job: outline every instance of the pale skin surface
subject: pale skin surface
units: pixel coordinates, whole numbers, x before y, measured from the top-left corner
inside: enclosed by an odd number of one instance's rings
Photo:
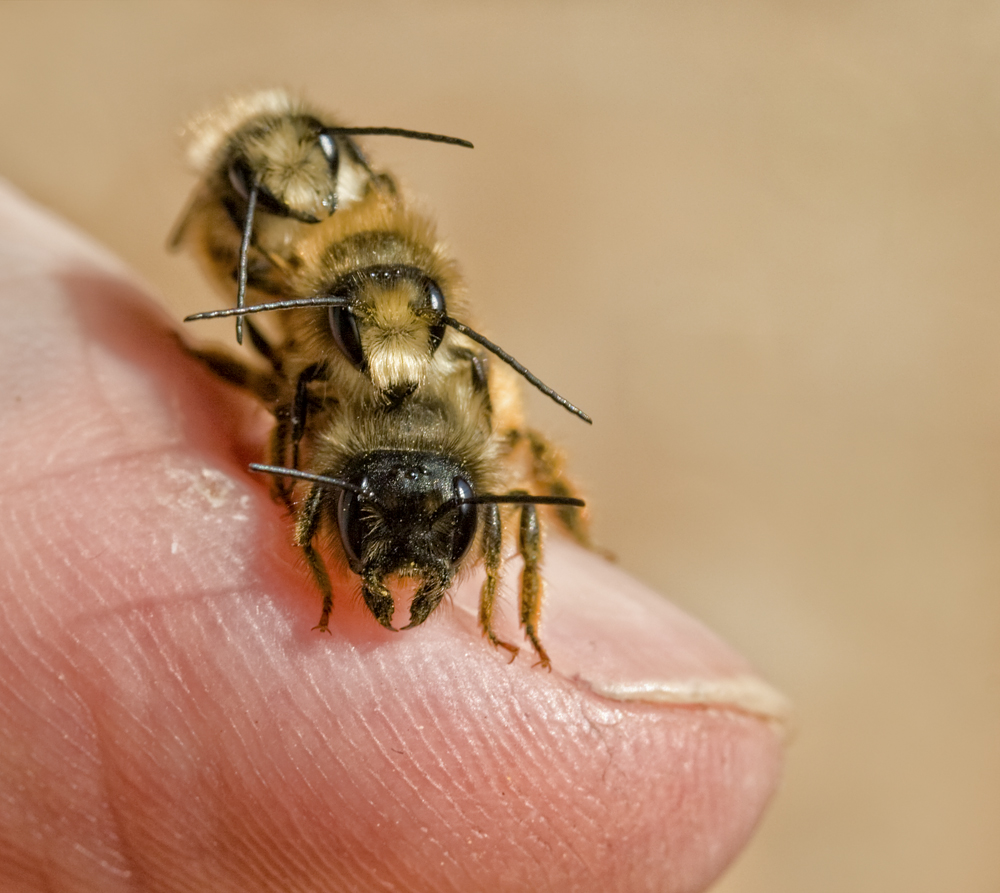
[[[777,782],[781,763],[780,704],[725,644],[601,559],[550,537],[544,570],[549,589],[542,631],[555,671],[533,669],[530,647],[511,665],[481,638],[475,620],[479,570],[420,629],[396,634],[381,629],[354,597],[350,578],[338,582],[330,636],[313,632],[320,600],[291,542],[290,521],[245,466],[263,455],[268,416],[211,377],[179,349],[173,326],[114,261],[4,188],[0,191],[0,633],[0,889],[7,891],[584,891],[702,891],[740,850]],[[512,621],[517,563],[507,562],[500,633],[520,643]]]

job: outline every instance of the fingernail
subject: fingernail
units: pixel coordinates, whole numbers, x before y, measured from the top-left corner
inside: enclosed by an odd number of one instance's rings
[[[763,718],[786,732],[793,716],[789,700],[755,673],[747,661],[703,625],[605,559],[554,536],[547,545],[545,574],[558,581],[558,586],[550,586],[545,606],[543,636],[556,670],[600,696],[617,701],[725,708]]]

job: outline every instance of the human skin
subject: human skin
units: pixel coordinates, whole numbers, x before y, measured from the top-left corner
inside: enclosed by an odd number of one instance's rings
[[[10,893],[78,891],[696,891],[704,889],[743,847],[777,782],[781,766],[783,701],[711,633],[602,559],[553,536],[546,542],[544,638],[554,671],[534,667],[530,647],[511,664],[482,638],[476,626],[477,570],[421,628],[397,634],[380,628],[356,596],[356,580],[339,578],[330,636],[312,630],[320,612],[317,592],[291,540],[290,520],[245,465],[264,456],[269,416],[250,400],[215,379],[183,351],[174,326],[115,260],[5,187],[0,188],[0,665],[0,888]],[[510,601],[519,564],[509,559],[503,637],[517,640]]]

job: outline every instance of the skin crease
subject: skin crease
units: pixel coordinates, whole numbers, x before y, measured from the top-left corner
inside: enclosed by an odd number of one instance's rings
[[[382,630],[359,603],[351,577],[338,580],[331,635],[313,633],[320,600],[291,541],[290,522],[245,464],[262,457],[269,416],[207,374],[180,350],[174,328],[116,261],[6,188],[0,188],[0,456],[0,889],[7,891],[697,891],[706,888],[745,843],[780,776],[782,738],[773,721],[727,704],[684,706],[602,697],[599,691],[745,678],[747,665],[706,630],[602,560],[550,536],[545,566],[548,594],[542,632],[555,672],[533,669],[530,647],[511,665],[481,639],[474,620],[480,573],[473,573],[421,628],[401,634]],[[507,562],[500,634],[520,644],[513,618],[517,562]]]

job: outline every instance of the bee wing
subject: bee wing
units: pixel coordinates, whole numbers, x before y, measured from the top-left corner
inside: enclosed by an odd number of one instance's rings
[[[183,243],[188,226],[205,203],[204,191],[200,186],[194,192],[172,229],[166,245],[170,251],[177,251]]]

